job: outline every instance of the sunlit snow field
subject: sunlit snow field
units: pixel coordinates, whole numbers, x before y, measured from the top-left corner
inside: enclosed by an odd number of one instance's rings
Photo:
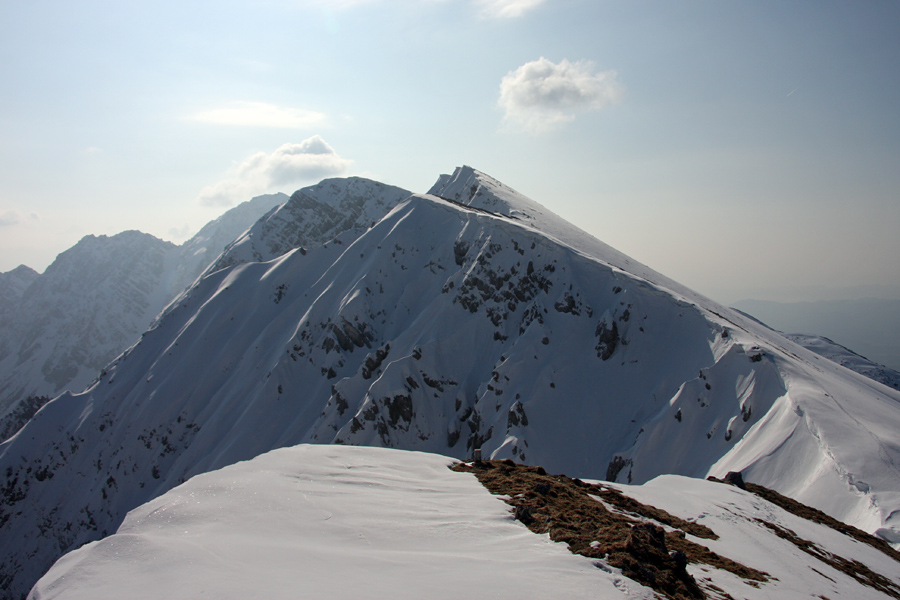
[[[544,535],[536,535],[514,520],[502,498],[490,495],[473,476],[448,470],[454,459],[431,454],[374,448],[303,445],[279,450],[195,478],[131,512],[116,534],[64,556],[35,586],[31,599],[160,598],[178,599],[211,598],[383,598],[392,600],[430,598],[653,598],[651,591],[607,566],[573,554]],[[861,561],[893,580],[900,580],[900,564],[834,531],[789,514],[751,494],[726,485],[677,476],[662,476],[642,486],[615,486],[640,500],[711,527],[722,539],[699,541],[714,551],[774,576],[758,588],[725,571],[691,565],[689,570],[702,586],[715,585],[736,598],[823,597],[881,598],[885,597],[776,537],[756,519],[775,523],[835,554]]]

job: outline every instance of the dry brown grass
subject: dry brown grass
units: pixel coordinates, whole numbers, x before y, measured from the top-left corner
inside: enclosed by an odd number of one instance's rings
[[[900,599],[900,586],[890,579],[874,571],[859,561],[845,558],[828,552],[812,542],[799,537],[791,530],[762,520],[758,522],[772,531],[779,537],[790,542],[803,551],[853,578],[862,584],[880,591],[892,597]],[[882,552],[900,563],[900,552],[896,551],[886,542],[852,526],[839,521],[818,510],[763,486],[744,482],[743,488],[797,516],[833,529]],[[721,483],[728,483],[713,477],[707,479]]]
[[[656,508],[639,503],[610,488],[589,485],[579,480],[560,475],[548,475],[543,468],[519,465],[510,460],[502,461],[479,461],[454,465],[453,470],[473,473],[488,490],[495,494],[508,496],[516,518],[535,533],[548,533],[553,541],[566,543],[573,553],[600,560],[620,570],[627,576],[674,600],[706,598],[708,591],[721,597],[721,590],[703,590],[685,569],[688,563],[698,563],[729,571],[742,578],[751,586],[770,579],[767,574],[713,553],[708,548],[687,539],[685,531],[698,537],[715,540],[717,536],[709,528],[680,519]],[[617,508],[616,512],[609,510],[592,496],[597,496]],[[667,532],[659,523],[675,528]]]

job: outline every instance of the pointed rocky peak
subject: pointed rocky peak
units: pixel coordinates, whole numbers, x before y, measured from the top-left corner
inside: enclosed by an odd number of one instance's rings
[[[45,293],[50,289],[73,289],[96,290],[99,283],[119,278],[127,279],[141,275],[138,266],[151,270],[154,276],[160,276],[167,256],[174,255],[178,247],[153,235],[134,230],[128,230],[112,236],[100,235],[87,235],[72,247],[59,254],[43,274],[27,292],[28,297],[40,292]]]
[[[4,273],[0,273],[0,304],[4,304],[20,299],[26,288],[40,276],[35,270],[25,265],[20,265],[16,268]]]
[[[542,206],[488,175],[468,166],[457,167],[452,175],[441,175],[428,193],[448,201],[507,217],[529,222],[536,221],[549,214],[558,219]]]
[[[457,167],[452,175],[441,175],[428,193],[449,202],[510,219],[524,226],[535,229],[554,240],[579,252],[657,284],[661,284],[682,294],[691,294],[690,291],[615,249],[538,203],[490,176],[469,166]],[[603,226],[615,227],[614,222]]]

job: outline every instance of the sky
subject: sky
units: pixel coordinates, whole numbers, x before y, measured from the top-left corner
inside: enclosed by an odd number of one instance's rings
[[[0,272],[24,263],[39,271],[82,237],[138,229],[179,244],[231,206],[264,192],[290,192],[330,176],[362,175],[417,192],[426,192],[439,175],[465,163],[489,174],[652,268],[724,303],[745,298],[811,300],[860,291],[900,289],[900,2],[876,1],[434,0],[299,0],[136,2],[0,2]]]

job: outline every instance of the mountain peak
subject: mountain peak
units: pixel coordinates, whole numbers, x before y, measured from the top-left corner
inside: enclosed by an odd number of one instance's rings
[[[265,215],[229,246],[210,268],[210,272],[238,264],[268,261],[296,248],[305,248],[328,242],[343,231],[367,229],[384,217],[391,209],[412,194],[407,190],[360,177],[326,179],[317,184],[300,189],[293,193],[288,201]]]
[[[488,175],[469,166],[455,168],[453,175],[442,174],[428,192],[428,194],[459,204],[527,222],[535,221],[548,212],[544,207]]]

